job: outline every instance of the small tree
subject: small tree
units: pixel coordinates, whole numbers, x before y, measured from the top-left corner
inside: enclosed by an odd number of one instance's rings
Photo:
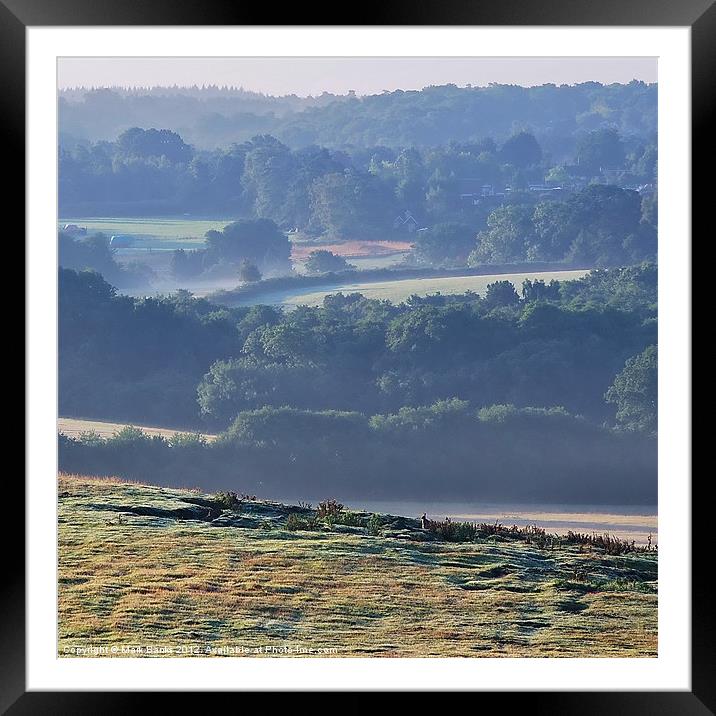
[[[641,353],[628,359],[623,369],[617,376],[605,395],[606,401],[617,406],[616,420],[619,425],[628,430],[637,430],[656,434],[657,426],[658,386],[658,350],[656,345],[650,345]]]
[[[500,155],[503,161],[518,167],[522,168],[536,164],[540,162],[542,158],[542,151],[540,145],[532,134],[524,131],[516,133],[506,141],[500,150]]]
[[[504,280],[488,284],[484,300],[492,307],[503,306],[513,306],[518,304],[520,299],[513,284],[510,281]]]
[[[469,226],[452,222],[438,223],[425,231],[418,232],[415,242],[415,253],[419,260],[426,263],[438,264],[443,263],[464,263],[474,246],[476,241],[475,232]]]
[[[307,272],[311,274],[318,274],[345,270],[352,267],[343,257],[327,250],[315,250],[310,253],[305,265]]]
[[[603,128],[588,133],[580,138],[577,145],[577,159],[580,166],[596,174],[603,168],[618,168],[624,166],[625,158],[625,148],[618,131],[614,128]]]
[[[247,259],[242,259],[239,265],[238,274],[241,281],[248,282],[256,282],[261,281],[262,275],[257,266]]]
[[[291,244],[286,234],[272,220],[262,218],[253,220],[243,219],[227,225],[221,231],[211,230],[206,233],[206,264],[213,264],[223,260],[229,263],[235,263],[243,259],[251,260],[264,271],[271,269],[284,272],[291,269],[290,255],[291,251]]]
[[[568,184],[570,180],[570,176],[563,165],[557,165],[550,169],[545,177],[546,181],[551,183]]]

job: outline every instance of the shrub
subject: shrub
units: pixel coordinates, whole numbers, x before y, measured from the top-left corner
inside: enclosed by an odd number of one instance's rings
[[[340,512],[332,517],[332,522],[335,524],[339,524],[347,526],[362,527],[364,523],[357,513],[350,511]]]
[[[586,546],[595,547],[610,555],[615,555],[626,554],[632,552],[642,552],[651,551],[653,548],[650,541],[646,547],[637,546],[634,541],[623,540],[608,534],[601,535],[594,533],[590,535],[585,533],[576,533],[570,530],[566,536],[566,541],[571,544],[577,544],[581,546]]]
[[[201,449],[206,447],[208,443],[206,437],[199,433],[176,433],[168,438],[168,442],[171,447],[175,447]]]
[[[242,504],[242,500],[236,492],[230,491],[226,492],[218,492],[214,498],[217,505],[225,509],[236,511],[240,511]]]
[[[320,518],[331,517],[335,518],[343,509],[344,505],[332,499],[322,501],[318,504],[317,515]]]
[[[380,532],[382,525],[382,519],[377,513],[373,513],[369,519],[367,525],[368,532],[372,535],[377,536]]]
[[[344,257],[327,250],[315,250],[310,252],[309,256],[305,263],[305,268],[308,273],[313,275],[334,272],[338,272],[353,268],[356,268],[348,263]]]
[[[320,527],[319,522],[315,516],[304,518],[295,513],[290,513],[286,522],[286,529],[291,531],[304,530],[317,531]]]
[[[106,441],[94,429],[89,431],[84,431],[80,432],[76,440],[86,446],[100,446],[104,445]]]
[[[465,522],[453,522],[447,517],[442,521],[429,521],[428,526],[429,530],[447,541],[458,542],[464,542],[473,541],[477,535],[478,531],[478,526],[473,523]]]
[[[262,277],[261,273],[255,264],[246,259],[242,259],[239,265],[238,275],[241,281],[251,283],[260,281]]]

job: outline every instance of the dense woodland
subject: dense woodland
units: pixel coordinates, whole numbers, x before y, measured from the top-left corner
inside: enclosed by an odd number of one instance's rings
[[[483,298],[477,295],[414,297],[402,305],[362,298],[359,294],[327,296],[321,308],[302,307],[289,313],[268,305],[225,309],[181,290],[166,297],[134,299],[120,294],[96,273],[60,270],[60,409],[63,414],[94,414],[101,405],[106,417],[217,429],[226,428],[238,412],[267,405],[319,409],[360,410],[370,414],[457,397],[481,407],[495,403],[513,403],[519,406],[560,406],[598,421],[614,419],[614,408],[605,402],[604,394],[628,359],[656,342],[656,267],[648,264],[639,267],[593,272],[582,280],[558,283],[526,282],[520,296],[509,282],[494,282]]]
[[[354,295],[327,296],[322,307],[285,312],[268,306],[224,309],[182,291],[163,298],[134,299],[120,295],[95,272],[60,271],[60,412],[226,432],[221,447],[192,446],[197,460],[218,460],[227,443],[250,456],[244,464],[246,479],[280,487],[278,476],[317,488],[336,469],[347,479],[363,469],[374,469],[376,495],[392,492],[381,480],[404,458],[412,473],[428,480],[429,469],[438,469],[457,492],[466,491],[466,465],[481,454],[485,466],[501,464],[501,472],[518,492],[529,474],[537,481],[540,498],[554,497],[567,472],[610,473],[609,489],[627,501],[652,495],[656,424],[656,267],[649,265],[594,272],[583,280],[558,283],[526,282],[519,295],[509,282],[494,282],[484,296],[414,298],[399,306]],[[86,460],[108,460],[105,469],[140,475],[159,468],[151,461],[176,454],[168,443],[140,441],[129,451],[90,438],[88,442],[65,440],[60,451],[65,468],[80,468]],[[197,465],[187,458],[180,467],[171,459],[178,474],[196,474]],[[625,487],[617,478],[633,468],[641,477]],[[217,479],[230,468],[212,467]],[[570,499],[587,494],[574,487]],[[405,451],[392,450],[405,442]]]
[[[601,166],[616,168],[621,185],[610,185],[616,196],[609,200],[626,204],[623,220],[654,222],[656,156],[654,144],[640,145],[629,154],[615,130],[594,130],[581,139],[577,162],[568,169],[545,158],[532,135],[523,131],[499,146],[489,139],[469,145],[453,144],[420,152],[415,147],[396,151],[385,149],[373,154],[366,166],[356,162],[345,154],[316,146],[294,151],[266,134],[207,156],[195,155],[179,136],[166,131],[133,129],[126,131],[115,141],[60,152],[60,215],[181,215],[185,213],[272,220],[283,230],[299,230],[307,235],[344,239],[409,238],[409,229],[429,228],[442,223],[460,224],[469,232],[492,230],[509,220],[526,241],[559,219],[544,210],[552,204],[567,204],[591,183],[606,182]],[[580,158],[588,151],[599,154],[593,165]],[[639,195],[635,189],[646,186],[651,188]],[[411,223],[395,221],[409,215]],[[517,145],[510,157],[510,142]],[[449,252],[443,258],[455,260]]]

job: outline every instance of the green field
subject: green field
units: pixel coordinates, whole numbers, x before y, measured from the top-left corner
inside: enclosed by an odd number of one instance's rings
[[[328,285],[324,287],[296,288],[267,293],[247,299],[246,304],[256,303],[294,307],[300,305],[320,305],[326,295],[342,292],[347,293],[359,292],[367,298],[387,300],[393,303],[400,303],[413,295],[424,296],[437,293],[448,295],[464,293],[470,291],[484,295],[487,285],[496,281],[507,280],[512,282],[519,291],[525,279],[535,280],[540,279],[548,283],[552,279],[560,281],[577,279],[589,272],[585,270],[568,270],[564,271],[534,272],[442,277],[402,279],[391,281],[355,282],[336,285]]]
[[[89,233],[102,232],[109,236],[117,234],[126,234],[136,237],[136,248],[174,249],[182,247],[193,248],[204,244],[204,234],[211,229],[221,229],[233,219],[179,218],[67,218],[57,222],[60,228],[66,224],[73,224],[87,228]]]
[[[210,495],[95,478],[61,475],[59,481],[59,656],[179,656],[251,656],[524,657],[656,657],[657,653],[657,554],[651,551],[609,555],[598,547],[572,544],[558,538],[540,542],[508,533],[479,533],[468,542],[450,542],[421,529],[418,520],[354,512],[348,525],[314,520],[314,529],[290,529],[289,519],[310,520],[316,512],[264,501],[246,501],[227,509]]]

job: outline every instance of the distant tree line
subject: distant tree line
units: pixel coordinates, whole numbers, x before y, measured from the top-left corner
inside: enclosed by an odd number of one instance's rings
[[[340,256],[320,250],[310,252],[305,264],[306,272],[267,277],[257,282],[245,283],[229,289],[220,288],[206,295],[207,299],[219,305],[229,306],[261,303],[263,298],[278,291],[304,289],[315,286],[328,287],[332,285],[339,286],[346,283],[385,282],[416,278],[439,278],[493,275],[504,273],[543,272],[585,268],[585,265],[566,263],[562,261],[549,262],[535,261],[511,262],[503,264],[485,264],[476,266],[438,267],[423,264],[403,265],[393,268],[374,268],[358,269]],[[315,255],[319,261],[311,260]]]
[[[579,139],[588,132],[613,126],[625,137],[647,138],[657,131],[657,85],[634,81],[627,84],[581,83],[573,86],[548,84],[534,87],[492,84],[486,87],[431,86],[419,91],[396,91],[361,97],[354,94],[336,95],[325,92],[315,97],[273,97],[238,89],[214,87],[197,88],[163,87],[127,90],[122,88],[62,90],[59,99],[59,129],[63,144],[111,139],[130,127],[163,127],[182,133],[190,143],[205,150],[245,141],[258,134],[272,134],[294,149],[318,143],[333,149],[353,148],[360,150],[381,146],[393,148],[445,146],[451,141],[474,142],[488,135],[503,143],[518,128],[530,130],[549,154],[560,163],[571,156]]]

